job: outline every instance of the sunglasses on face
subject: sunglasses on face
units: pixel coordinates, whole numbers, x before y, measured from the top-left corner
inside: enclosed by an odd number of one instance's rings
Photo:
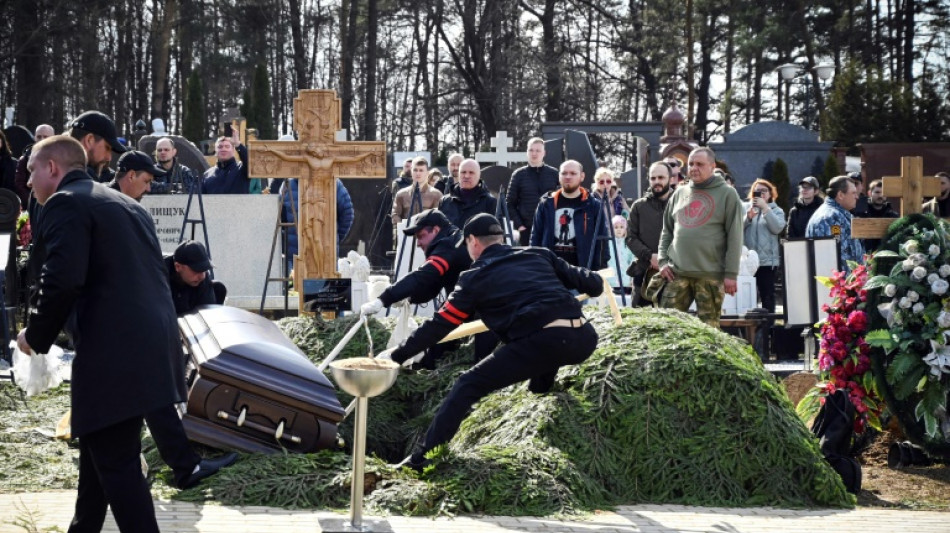
[[[668,161],[667,164],[672,167],[677,167],[681,166],[681,163],[678,161]]]
[[[614,182],[611,180],[598,180],[598,184],[602,185],[607,184],[611,184]]]

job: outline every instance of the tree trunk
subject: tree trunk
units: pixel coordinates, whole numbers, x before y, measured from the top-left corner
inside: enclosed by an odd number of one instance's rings
[[[154,66],[152,70],[152,89],[150,118],[161,118],[167,121],[167,111],[166,92],[168,85],[168,79],[170,60],[170,50],[172,25],[177,17],[178,9],[178,0],[165,0],[164,12],[160,18],[157,8],[153,14],[152,25],[152,35],[154,55]]]
[[[376,118],[377,114],[376,75],[377,44],[378,12],[378,0],[368,0],[367,7],[367,40],[366,65],[365,109],[362,139],[370,141],[376,140],[377,132]]]
[[[40,10],[34,0],[16,0],[13,9],[13,48],[20,51],[15,57],[16,72],[16,99],[17,105],[16,122],[31,129],[40,124],[50,122],[52,117],[43,98],[48,95],[45,64],[46,57],[44,44],[49,40],[44,27],[40,23]]]
[[[306,49],[303,42],[301,23],[300,0],[288,0],[290,13],[290,21],[293,51],[293,61],[295,77],[295,86],[298,91],[309,87],[309,82],[306,70]]]
[[[341,4],[341,21],[340,26],[341,36],[343,40],[341,48],[340,84],[341,106],[341,128],[349,131],[351,123],[353,99],[353,66],[355,54],[357,31],[356,24],[359,4],[357,0],[343,0]]]
[[[906,90],[912,91],[914,80],[913,71],[914,49],[914,38],[916,34],[915,27],[915,14],[916,4],[915,0],[904,0],[904,16],[903,20],[904,26],[903,39],[903,55],[902,76],[907,85]]]

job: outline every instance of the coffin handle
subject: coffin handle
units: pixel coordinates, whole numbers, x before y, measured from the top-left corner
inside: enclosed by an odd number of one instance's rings
[[[244,427],[267,434],[272,435],[278,440],[288,440],[296,444],[302,443],[302,439],[298,436],[291,434],[285,434],[284,430],[285,422],[283,419],[275,430],[246,419],[240,424],[237,423],[241,421],[241,417],[237,417],[222,410],[217,413],[218,418],[235,423],[240,427]],[[243,408],[240,416],[246,416],[246,408]]]

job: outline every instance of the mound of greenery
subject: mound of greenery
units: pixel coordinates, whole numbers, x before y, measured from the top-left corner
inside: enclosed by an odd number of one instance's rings
[[[498,392],[481,401],[450,444],[431,453],[434,463],[421,477],[386,465],[404,457],[427,426],[437,406],[459,374],[469,367],[470,347],[464,346],[434,371],[403,372],[391,391],[370,400],[368,442],[369,453],[366,503],[373,511],[412,514],[471,512],[499,515],[541,515],[582,513],[612,505],[642,502],[725,506],[846,507],[855,502],[819,454],[816,441],[799,420],[779,383],[768,373],[745,343],[673,310],[624,310],[624,324],[615,328],[606,314],[590,311],[601,338],[599,349],[582,365],[562,369],[554,393],[532,395],[523,383]],[[188,499],[212,498],[231,503],[328,507],[348,501],[348,465],[331,453],[310,458],[271,456],[272,466],[244,460],[212,480],[202,492],[181,494]],[[280,324],[314,361],[320,361],[351,325],[353,318],[330,322],[292,318]],[[375,351],[381,351],[389,332],[384,324],[371,322]],[[361,333],[340,357],[364,356],[368,348]],[[273,478],[268,474],[288,461],[297,475],[316,476],[320,481],[296,484],[283,465]],[[339,429],[348,453],[352,431],[350,418]],[[351,399],[340,392],[344,405]],[[300,489],[288,491],[291,482]]]
[[[765,370],[747,344],[673,310],[623,309],[624,324],[614,327],[607,315],[594,309],[588,312],[601,335],[599,348],[584,365],[562,368],[553,392],[535,396],[522,383],[490,395],[478,404],[451,443],[430,453],[434,463],[421,475],[388,466],[407,455],[459,374],[470,367],[471,349],[468,344],[446,357],[435,371],[403,371],[391,390],[369,401],[365,503],[369,512],[420,515],[463,513],[502,515],[580,514],[615,505],[637,503],[671,503],[720,506],[849,507],[855,502],[819,454],[816,441],[797,417],[780,384]],[[168,467],[161,466],[153,486],[156,493],[192,501],[215,501],[230,505],[266,505],[301,508],[343,509],[348,506],[352,417],[340,424],[341,448],[308,455],[282,454],[247,457],[195,488],[177,493],[167,487]],[[280,321],[281,328],[318,364],[353,324],[352,317],[329,322],[318,319],[296,318]],[[374,352],[384,349],[393,320],[370,322]],[[365,356],[369,349],[365,333],[358,334],[339,357]],[[341,404],[347,405],[351,398],[340,391]],[[162,464],[151,451],[149,464]]]

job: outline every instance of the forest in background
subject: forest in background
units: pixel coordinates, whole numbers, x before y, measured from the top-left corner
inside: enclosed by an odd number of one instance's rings
[[[228,111],[238,108],[263,138],[275,138],[291,129],[293,97],[300,88],[336,89],[343,103],[343,125],[352,140],[386,140],[389,150],[430,150],[438,162],[450,151],[469,153],[484,146],[497,130],[507,130],[520,146],[545,121],[656,121],[673,100],[687,113],[694,138],[701,142],[758,121],[781,119],[813,129],[845,146],[858,142],[950,140],[950,4],[944,0],[791,0],[785,3],[742,0],[621,0],[152,0],[136,1],[7,0],[0,28],[0,106],[15,109],[15,122],[31,129],[44,121],[58,128],[82,110],[98,109],[114,117],[121,133],[130,134],[137,120],[165,119],[168,129],[196,142],[214,136]],[[791,83],[783,82],[775,68],[789,62],[801,66],[800,76]],[[837,75],[823,82],[812,66],[834,63]],[[595,146],[606,159],[629,146]]]

